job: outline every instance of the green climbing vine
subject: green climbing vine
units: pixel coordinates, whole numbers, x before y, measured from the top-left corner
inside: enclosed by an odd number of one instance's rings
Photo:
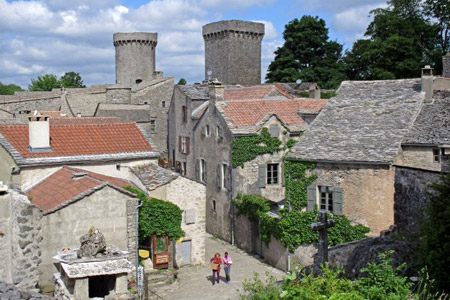
[[[134,187],[129,186],[124,188],[137,195],[143,204],[139,212],[139,239],[142,241],[155,234],[158,235],[167,234],[170,240],[176,240],[185,235],[181,227],[182,217],[182,210],[175,204],[162,200],[149,197],[141,190]]]
[[[232,145],[232,152],[231,157],[232,163],[232,167],[236,168],[240,166],[243,167],[245,162],[251,161],[260,155],[265,154],[277,152],[286,149],[281,146],[283,142],[277,138],[271,137],[271,136],[267,128],[263,128],[260,134],[256,136],[237,137],[233,140]]]
[[[301,211],[307,204],[307,187],[314,183],[317,177],[315,174],[308,175],[306,171],[315,169],[315,163],[285,161],[284,168],[285,183],[286,191],[285,195],[286,203],[285,208],[279,211],[280,218],[273,218],[266,213],[270,210],[270,201],[259,195],[243,195],[239,194],[233,201],[239,213],[246,216],[252,220],[258,221],[260,236],[263,241],[268,244],[273,236],[292,252],[299,246],[305,244],[317,244],[318,240],[318,233],[311,230],[311,224],[317,221],[317,211],[309,212]],[[352,225],[349,219],[345,216],[333,216],[330,214],[329,218],[333,218],[336,222],[335,226],[328,230],[329,246],[365,238],[370,229],[362,225]]]
[[[316,174],[308,175],[306,170],[312,170],[316,167],[315,163],[291,161],[285,160],[284,163],[285,189],[286,187],[285,196],[286,204],[287,206],[291,205],[294,210],[298,210],[302,208],[307,206],[307,187],[314,183],[317,178]]]

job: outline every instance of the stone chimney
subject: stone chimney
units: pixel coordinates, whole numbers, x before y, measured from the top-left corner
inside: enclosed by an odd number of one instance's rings
[[[37,114],[28,118],[29,134],[29,150],[32,152],[41,152],[50,151],[50,134],[49,121],[49,117]]]
[[[442,57],[442,64],[443,68],[442,77],[449,78],[450,78],[450,52],[448,53]]]
[[[428,65],[427,65],[422,69],[421,84],[421,89],[425,94],[425,101],[430,103],[433,96],[433,82],[434,78],[433,75],[433,70],[435,70]]]
[[[220,82],[217,79],[209,83],[208,88],[208,90],[210,105],[214,105],[217,103],[215,102],[223,101],[224,99],[224,90],[225,86]]]

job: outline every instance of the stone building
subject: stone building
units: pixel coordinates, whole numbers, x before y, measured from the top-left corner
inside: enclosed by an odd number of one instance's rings
[[[157,33],[150,33],[137,32],[133,33],[115,33],[113,39],[116,52],[116,84],[95,85],[88,88],[55,89],[48,92],[17,92],[13,95],[0,95],[0,119],[18,117],[23,113],[35,111],[60,111],[68,116],[97,117],[116,117],[124,121],[133,121],[139,124],[152,138],[162,157],[167,158],[167,114],[173,91],[173,77],[164,77],[162,72],[156,71],[155,49],[157,44]]]
[[[318,176],[314,184],[308,188],[308,210],[312,209],[316,206],[326,209],[335,214],[345,214],[354,222],[363,224],[371,228],[371,234],[376,235],[394,223],[394,201],[395,161],[399,157],[402,141],[413,124],[422,107],[425,94],[420,92],[420,80],[414,79],[401,80],[348,82],[343,82],[337,92],[337,96],[331,99],[309,129],[295,146],[288,159],[302,162],[315,162],[316,168],[310,172]]]
[[[211,23],[204,26],[202,31],[205,44],[205,80],[207,81],[216,79],[225,84],[255,85],[261,83],[261,44],[264,34],[264,24],[252,22],[236,20],[228,20]]]
[[[178,173],[160,167],[154,164],[148,164],[140,166],[133,167],[132,172],[137,177],[133,181],[143,185],[147,194],[151,197],[167,201],[176,205],[183,211],[181,228],[186,233],[182,241],[176,243],[176,251],[175,261],[178,266],[204,264],[205,260],[205,251],[206,219],[205,215],[206,195],[206,184],[183,177]]]
[[[124,251],[129,251],[128,260],[135,264],[136,260],[136,216],[138,200],[134,194],[123,188],[132,185],[130,182],[116,178],[99,174],[82,169],[65,166],[59,168],[35,183],[25,191],[31,202],[42,210],[43,216],[41,221],[42,233],[43,238],[40,247],[42,263],[38,267],[40,274],[40,285],[53,283],[53,274],[58,271],[55,267],[53,256],[64,248],[74,249],[79,247],[80,243],[79,238],[93,226],[101,231],[104,235],[108,245],[113,245]]]
[[[38,115],[31,117],[27,124],[19,123],[0,123],[0,180],[17,184],[24,190],[28,188],[37,181],[56,170],[62,165],[79,166],[91,171],[120,178],[127,179],[131,176],[130,167],[142,164],[152,163],[156,164],[160,154],[154,147],[150,137],[133,122],[123,122],[115,118],[69,118],[51,119],[46,116]]]
[[[206,183],[206,225],[207,231],[228,241],[233,240],[233,211],[230,199],[239,192],[260,194],[278,202],[283,200],[284,187],[282,185],[282,159],[284,151],[260,156],[241,167],[232,168],[232,139],[243,136],[254,136],[260,134],[263,128],[267,128],[273,137],[278,137],[285,146],[289,138],[296,138],[307,128],[307,124],[314,119],[326,102],[322,100],[296,99],[285,90],[281,84],[243,87],[239,86],[225,86],[214,82],[207,85],[190,85],[176,87],[169,113],[169,149],[172,167],[178,170],[187,177]]]

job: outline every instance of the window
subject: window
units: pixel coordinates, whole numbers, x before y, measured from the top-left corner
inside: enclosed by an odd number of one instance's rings
[[[183,123],[186,123],[187,121],[187,108],[186,106],[182,106],[182,117]]]
[[[216,129],[216,135],[218,140],[221,141],[223,138],[223,128],[221,126],[217,126]]]
[[[441,156],[444,155],[445,155],[445,149],[433,149],[433,162],[440,163],[441,161]]]
[[[161,103],[161,107],[165,108],[166,106],[166,101],[162,101]]]
[[[179,136],[179,152],[185,154],[189,154],[190,152],[190,138],[188,137],[183,136]]]
[[[228,190],[230,187],[230,174],[229,169],[227,164],[218,164],[217,167],[217,188],[219,189],[223,189],[221,188]]]
[[[150,120],[150,129],[151,133],[156,133],[156,120]]]
[[[319,207],[322,210],[326,210],[330,212],[334,211],[333,210],[333,191],[332,187],[318,186],[320,198]]]
[[[187,172],[187,163],[185,162],[183,162],[182,167],[183,165],[182,170],[182,175],[184,175],[185,176]]]
[[[279,164],[268,164],[267,167],[267,184],[278,184],[279,182],[278,174]]]
[[[206,182],[206,173],[207,175],[206,170],[207,172],[206,167],[206,161],[203,159],[200,160],[200,165],[201,173],[200,171],[201,176],[201,178],[200,176],[201,181]]]
[[[336,215],[342,215],[343,213],[342,206],[343,192],[341,188],[332,186],[309,186],[307,189],[307,201],[308,199],[307,207],[307,211],[314,211],[316,206],[321,210],[325,210]]]
[[[271,137],[276,138],[278,138],[279,134],[279,126],[275,124],[271,125],[269,129],[271,136]]]
[[[216,201],[214,200],[212,200],[212,208],[215,213],[216,210]]]
[[[210,127],[211,126],[207,125],[205,127],[205,134],[206,136],[210,136]]]
[[[198,180],[206,183],[207,182],[207,178],[206,161],[203,159],[197,159],[195,165],[195,178]]]

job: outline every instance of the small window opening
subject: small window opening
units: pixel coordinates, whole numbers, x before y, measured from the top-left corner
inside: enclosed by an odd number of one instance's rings
[[[213,211],[216,211],[216,201],[214,200],[212,200]]]
[[[278,172],[279,164],[268,164],[267,167],[267,184],[277,184],[279,183],[278,176]]]
[[[163,108],[166,107],[166,101],[162,101],[161,104],[161,105]]]
[[[142,79],[136,79],[135,83],[136,81],[136,84],[140,84],[142,81]]]

